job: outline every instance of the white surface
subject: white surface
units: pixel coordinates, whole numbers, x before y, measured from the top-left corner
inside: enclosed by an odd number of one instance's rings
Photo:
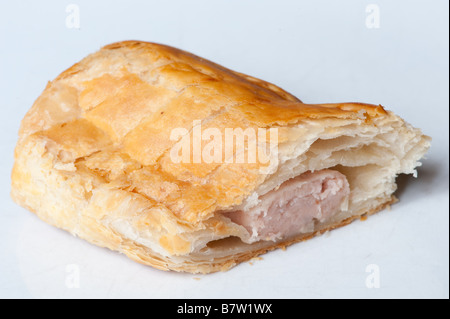
[[[449,145],[448,0],[423,1],[205,1],[73,1],[80,7],[81,29],[69,29],[65,26],[67,1],[2,1],[0,5],[0,29],[1,145],[0,282],[0,297],[126,297],[195,298],[202,297],[255,298],[346,297],[369,298],[394,297],[449,297]],[[400,203],[362,222],[357,222],[318,238],[267,254],[253,264],[245,263],[227,272],[203,276],[163,272],[135,263],[116,253],[96,247],[48,225],[12,202],[9,196],[13,150],[21,118],[51,79],[80,59],[105,44],[125,39],[137,39],[164,43],[187,50],[236,70],[276,83],[305,101],[310,103],[358,101],[383,104],[434,138],[432,147],[416,181],[411,177],[401,179]],[[380,29],[366,28],[366,5],[376,3],[380,9]],[[377,264],[380,271],[380,288],[367,289],[366,284],[366,266]],[[66,284],[70,280],[72,263],[79,267],[80,288],[68,288]]]

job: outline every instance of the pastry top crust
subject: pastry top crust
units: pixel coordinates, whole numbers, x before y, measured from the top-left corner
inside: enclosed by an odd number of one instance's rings
[[[87,57],[64,72],[49,84],[22,121],[17,149],[25,146],[27,138],[38,138],[46,141],[47,151],[54,154],[61,170],[94,176],[96,183],[142,195],[153,205],[166,208],[180,220],[192,225],[209,219],[215,211],[238,205],[264,181],[265,175],[260,173],[260,164],[194,163],[173,164],[168,154],[177,141],[169,139],[173,128],[186,128],[192,135],[193,121],[200,120],[202,127],[229,128],[265,128],[276,127],[281,129],[280,144],[286,136],[283,130],[306,120],[341,119],[364,119],[369,122],[372,117],[386,116],[387,112],[380,106],[357,103],[325,104],[305,104],[292,95],[272,84],[228,69],[192,54],[165,45],[136,41],[126,41],[112,44]],[[217,221],[214,228],[225,227]]]

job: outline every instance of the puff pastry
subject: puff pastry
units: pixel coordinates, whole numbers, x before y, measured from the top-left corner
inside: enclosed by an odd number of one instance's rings
[[[189,53],[164,45],[135,41],[126,41],[109,45],[66,70],[48,85],[23,119],[15,152],[15,162],[12,174],[12,196],[15,201],[38,215],[43,220],[97,245],[121,252],[136,261],[159,269],[203,273],[224,270],[270,250],[304,240],[381,210],[395,201],[396,177],[400,173],[413,174],[430,144],[431,139],[382,106],[358,103],[306,104],[275,85],[228,69]],[[189,136],[198,123],[205,128],[277,129],[276,152],[268,153],[271,162],[175,162],[170,155],[183,139],[171,139],[171,131],[182,127]],[[258,147],[269,147],[267,141]]]

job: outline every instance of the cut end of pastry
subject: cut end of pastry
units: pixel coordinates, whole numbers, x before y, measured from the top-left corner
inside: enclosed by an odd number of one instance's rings
[[[397,174],[413,174],[430,145],[430,139],[398,116],[380,106],[360,103],[306,104],[275,85],[228,69],[184,51],[158,44],[134,41],[112,44],[87,57],[63,73],[49,84],[22,121],[12,175],[12,196],[15,201],[33,212],[45,221],[99,246],[118,251],[139,262],[159,269],[203,273],[225,270],[265,252],[307,239],[376,212],[393,203]],[[257,145],[259,149],[277,150],[266,154],[269,163],[237,161],[177,162],[170,156],[181,150],[186,137],[193,138],[199,127],[219,135],[231,127],[247,132],[273,129],[277,132],[276,143],[254,141],[247,135],[247,145]],[[174,129],[184,133],[174,138]],[[240,155],[235,151],[230,158],[236,158]],[[248,148],[243,152],[250,159]]]

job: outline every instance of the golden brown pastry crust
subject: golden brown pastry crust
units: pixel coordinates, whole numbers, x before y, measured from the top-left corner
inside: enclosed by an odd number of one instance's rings
[[[132,259],[162,269],[195,272],[209,272],[227,268],[269,250],[311,237],[318,233],[343,225],[364,214],[378,211],[391,202],[393,190],[378,194],[374,203],[354,210],[351,215],[320,228],[311,234],[304,234],[284,242],[256,244],[241,252],[223,257],[194,257],[209,242],[232,236],[242,237],[243,229],[223,218],[218,212],[240,205],[276,173],[261,174],[261,164],[217,164],[173,163],[167,154],[177,142],[169,139],[171,130],[180,127],[192,130],[193,121],[200,119],[205,127],[279,128],[279,146],[297,142],[307,144],[305,132],[318,123],[326,136],[338,136],[347,130],[374,130],[380,127],[398,127],[402,134],[419,147],[417,153],[401,158],[402,163],[393,174],[411,171],[428,146],[428,139],[381,106],[358,103],[306,104],[275,85],[228,69],[189,53],[164,45],[135,41],[125,41],[106,46],[65,71],[49,84],[22,121],[12,177],[12,196],[20,204],[37,213],[42,219],[98,245],[123,252]]]

